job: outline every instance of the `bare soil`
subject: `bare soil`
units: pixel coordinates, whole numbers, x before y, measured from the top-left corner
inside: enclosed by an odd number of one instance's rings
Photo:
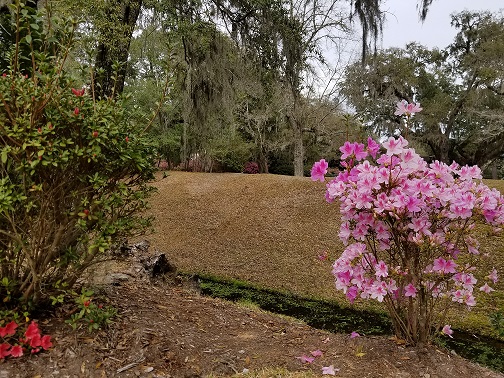
[[[271,377],[320,377],[322,366],[334,365],[340,377],[421,377],[425,378],[504,377],[500,374],[474,364],[447,351],[431,347],[419,349],[404,346],[386,337],[362,337],[351,339],[347,334],[333,334],[312,328],[296,320],[264,312],[255,308],[201,296],[195,282],[178,278],[174,274],[155,279],[150,279],[139,262],[147,256],[165,252],[171,263],[186,272],[202,271],[233,278],[250,279],[259,284],[303,294],[321,291],[331,296],[330,272],[327,267],[316,263],[316,253],[321,250],[333,248],[337,238],[335,225],[320,224],[320,211],[332,211],[337,222],[336,206],[323,208],[320,188],[306,179],[288,177],[257,175],[193,174],[176,172],[156,183],[160,191],[153,200],[152,212],[157,215],[155,226],[157,233],[148,237],[152,244],[148,251],[139,251],[118,263],[103,265],[90,272],[89,284],[97,285],[120,314],[107,330],[89,333],[84,329],[74,331],[66,324],[61,314],[40,321],[43,333],[53,335],[54,347],[51,351],[28,357],[0,362],[0,378],[53,377],[222,377],[230,376]],[[324,353],[311,364],[303,364],[297,357],[318,349]],[[285,194],[279,197],[276,189]]]

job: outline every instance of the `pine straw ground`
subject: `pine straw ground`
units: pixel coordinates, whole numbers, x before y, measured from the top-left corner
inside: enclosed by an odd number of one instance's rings
[[[53,335],[55,345],[52,351],[21,359],[9,359],[0,364],[0,378],[49,377],[216,377],[228,376],[257,378],[274,377],[310,378],[320,376],[322,366],[335,365],[339,377],[421,377],[425,378],[504,377],[500,374],[478,366],[448,352],[431,347],[423,349],[404,347],[385,337],[363,337],[351,340],[348,335],[329,333],[311,328],[293,319],[275,315],[250,307],[201,296],[192,284],[169,277],[152,281],[145,275],[139,261],[146,256],[136,255],[123,262],[90,272],[96,282],[117,271],[128,279],[101,288],[111,304],[118,309],[119,316],[108,330],[90,334],[83,330],[73,331],[63,323],[63,313],[41,322],[43,333]],[[343,246],[337,242],[338,206],[326,204],[323,197],[324,187],[305,178],[268,175],[211,174],[172,172],[164,179],[160,173],[155,184],[159,191],[152,200],[151,214],[156,215],[154,226],[157,233],[147,236],[151,243],[150,254],[164,252],[170,261],[182,271],[204,273],[249,281],[258,285],[320,298],[338,299],[332,284],[330,262],[322,263],[315,256],[327,249],[333,259]],[[310,365],[303,365],[296,357],[317,349],[325,353]],[[502,305],[502,285],[496,299],[471,316],[482,319],[480,315]],[[479,325],[486,322],[462,315],[457,324]],[[503,251],[499,241],[487,245],[491,252]]]

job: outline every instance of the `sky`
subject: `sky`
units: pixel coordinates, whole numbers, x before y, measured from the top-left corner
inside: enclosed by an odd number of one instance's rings
[[[383,40],[381,45],[383,48],[394,47],[403,47],[410,42],[415,41],[430,48],[436,47],[443,48],[450,44],[456,34],[456,29],[450,26],[450,15],[464,10],[475,11],[486,10],[497,13],[500,9],[504,9],[504,1],[500,0],[434,0],[431,5],[424,24],[419,21],[418,12],[416,6],[418,0],[385,0],[381,8],[387,12],[386,17],[386,21],[383,31]]]

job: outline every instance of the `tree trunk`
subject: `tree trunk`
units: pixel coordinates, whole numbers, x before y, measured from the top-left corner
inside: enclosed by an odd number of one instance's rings
[[[96,74],[95,85],[96,83],[95,92],[98,98],[102,97],[113,97],[119,95],[123,92],[127,68],[128,54],[133,32],[140,12],[143,0],[110,0],[110,10],[117,10],[116,13],[111,13],[107,15],[107,19],[99,30],[101,41],[98,45],[98,50],[95,65]],[[111,24],[115,24],[112,29]]]
[[[268,174],[269,173],[268,162],[266,154],[261,150],[259,154],[259,172],[262,173]]]
[[[293,148],[294,166],[294,176],[304,177],[304,151],[303,136],[302,132],[301,127],[298,122],[294,121],[294,124],[292,129],[294,134],[294,144]]]
[[[498,173],[497,160],[494,160],[492,163],[492,179],[497,180],[498,178]]]

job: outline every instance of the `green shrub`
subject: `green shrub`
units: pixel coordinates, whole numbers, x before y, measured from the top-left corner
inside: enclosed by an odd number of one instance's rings
[[[153,189],[147,182],[152,178],[154,167],[153,157],[154,149],[144,136],[144,125],[130,124],[125,106],[126,99],[94,100],[92,82],[89,89],[73,89],[74,83],[64,71],[65,61],[73,42],[72,38],[75,25],[48,19],[43,13],[30,14],[18,6],[15,11],[18,34],[23,31],[12,51],[12,63],[8,71],[0,75],[0,273],[3,279],[0,289],[0,301],[8,302],[19,299],[25,302],[39,302],[57,291],[56,286],[64,284],[69,289],[98,256],[106,251],[116,239],[148,227],[150,221],[137,213],[147,206],[146,201]],[[29,61],[30,65],[21,72],[20,63]],[[38,50],[31,48],[36,38]],[[23,57],[23,51],[30,51]]]

